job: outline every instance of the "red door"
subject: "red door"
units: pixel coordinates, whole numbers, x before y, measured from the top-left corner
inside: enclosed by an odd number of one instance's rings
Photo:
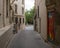
[[[55,38],[54,27],[54,12],[49,12],[48,15],[48,39],[49,41],[53,41]]]

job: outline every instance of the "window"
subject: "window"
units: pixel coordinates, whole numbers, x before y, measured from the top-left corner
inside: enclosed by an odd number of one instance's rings
[[[23,24],[24,22],[24,17],[23,19]]]
[[[19,20],[21,25],[21,18]]]
[[[38,7],[38,18],[39,16],[39,5]]]
[[[22,0],[22,4],[24,4],[24,0]]]
[[[24,14],[24,8],[22,6],[22,14]]]
[[[8,4],[8,0],[6,0],[6,17],[8,17],[8,6],[9,8]]]
[[[17,5],[15,3],[15,12],[17,15]]]
[[[17,25],[18,21],[18,18],[16,16],[15,18],[15,22]]]

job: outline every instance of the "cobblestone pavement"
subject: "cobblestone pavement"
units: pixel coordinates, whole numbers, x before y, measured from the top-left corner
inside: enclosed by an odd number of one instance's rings
[[[32,30],[25,30],[23,31],[19,31],[19,33],[17,33],[10,43],[8,47],[9,48],[53,48],[51,46],[44,42],[41,38],[40,34],[39,34],[36,32]]]

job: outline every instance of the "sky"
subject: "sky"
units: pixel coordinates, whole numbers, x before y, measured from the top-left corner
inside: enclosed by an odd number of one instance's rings
[[[34,0],[25,0],[25,9],[30,10],[34,5]]]

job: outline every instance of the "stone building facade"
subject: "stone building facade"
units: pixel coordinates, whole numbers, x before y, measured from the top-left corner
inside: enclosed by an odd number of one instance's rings
[[[35,0],[35,11],[34,24],[34,29],[41,34],[41,37],[45,40],[47,40],[53,42],[58,42],[59,44],[60,40],[59,42],[60,38],[59,37],[60,33],[60,29],[59,31],[60,27],[60,18],[59,20],[60,16],[60,9],[59,11],[60,6],[58,5],[60,5],[59,0]]]
[[[15,1],[12,6],[12,7],[14,11],[14,24],[15,22],[15,18],[18,18],[17,21],[18,19],[17,24],[17,28],[21,30],[23,30],[25,26],[25,0],[15,0]]]
[[[35,11],[36,9],[35,13],[34,22],[36,23],[34,23],[36,27],[35,26],[35,30],[39,32],[39,34],[40,32],[42,37],[45,41],[47,38],[47,13],[45,4],[45,0],[35,0]]]
[[[1,28],[6,25],[9,25],[9,19],[8,18],[10,17],[6,16],[7,14],[7,9],[6,11],[7,6],[6,5],[6,1],[5,0],[1,0],[0,7],[1,5],[0,10],[0,28]]]
[[[12,23],[12,18],[13,14],[12,13],[13,11],[11,7],[11,3],[15,0],[0,0],[0,48],[6,48],[8,43],[11,39],[13,35],[12,28],[13,24]]]

